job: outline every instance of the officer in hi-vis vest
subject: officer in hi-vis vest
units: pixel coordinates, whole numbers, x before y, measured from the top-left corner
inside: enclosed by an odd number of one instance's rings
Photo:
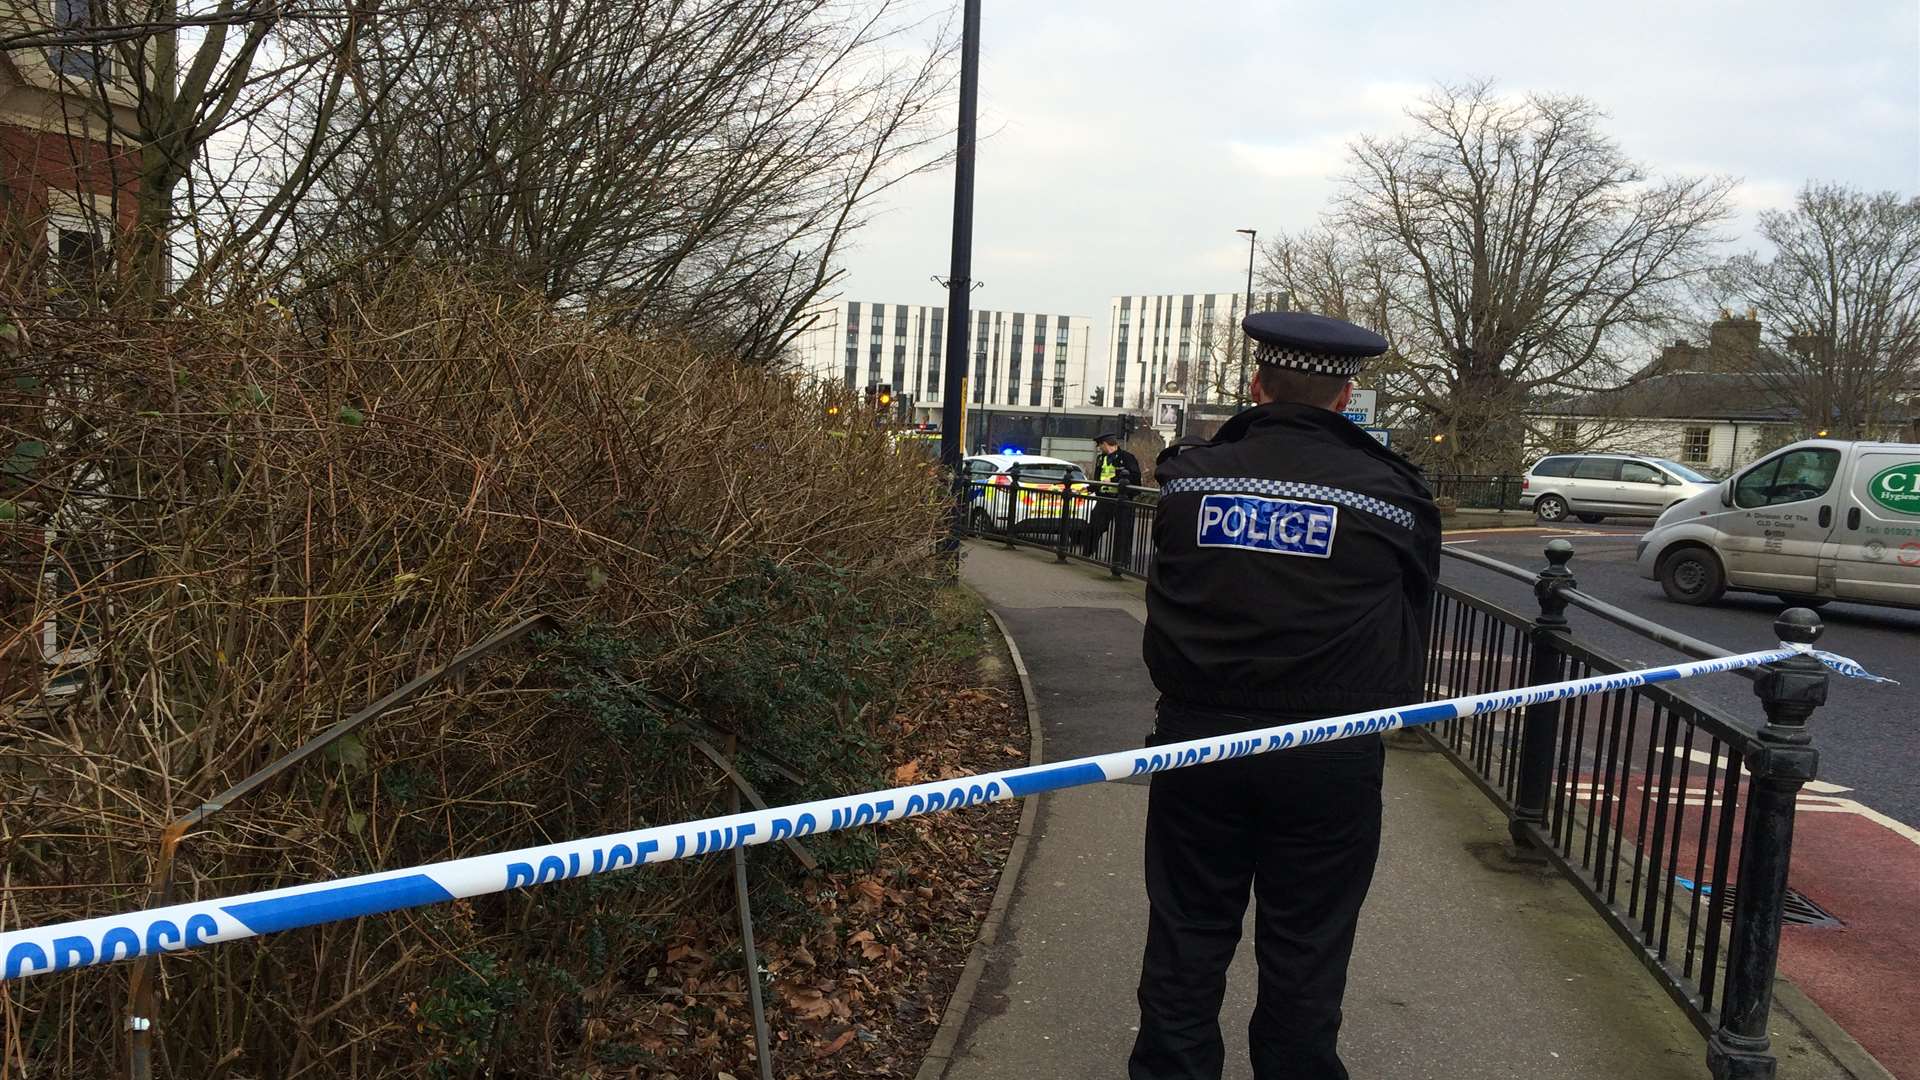
[[[1382,337],[1346,322],[1302,313],[1263,313],[1243,323],[1258,349],[1249,393],[1255,405],[1229,420],[1210,443],[1170,449],[1161,459],[1143,655],[1160,695],[1151,745],[1420,701],[1430,605],[1440,554],[1440,517],[1418,471],[1342,416],[1355,374],[1388,346]],[[1145,848],[1150,917],[1139,988],[1141,1023],[1129,1066],[1129,1080],[1218,1079],[1224,1063],[1218,1013],[1250,892],[1256,901],[1257,1003],[1248,1029],[1253,1069],[1257,1080],[1333,1080],[1349,1076],[1336,1051],[1348,960],[1379,847],[1384,746],[1375,734],[1156,774],[1151,781]]]
[[[1092,479],[1099,482],[1091,490],[1102,498],[1093,505],[1082,553],[1089,557],[1095,556],[1101,538],[1111,529],[1114,535],[1111,557],[1113,562],[1124,563],[1131,559],[1135,518],[1129,488],[1140,486],[1142,473],[1137,456],[1120,447],[1119,437],[1113,433],[1104,433],[1095,438],[1099,452],[1095,459]]]

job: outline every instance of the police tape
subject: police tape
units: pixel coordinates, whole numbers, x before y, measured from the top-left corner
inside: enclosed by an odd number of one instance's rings
[[[1047,792],[1528,706],[1540,703],[1763,665],[1798,655],[1812,655],[1841,674],[1883,682],[1850,660],[1801,646],[1782,648],[1283,725],[865,793],[352,877],[0,933],[3,980],[169,952],[656,863]]]

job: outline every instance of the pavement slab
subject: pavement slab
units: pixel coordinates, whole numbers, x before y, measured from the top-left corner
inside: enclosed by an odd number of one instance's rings
[[[1346,1004],[1341,1050],[1356,1077],[1504,1080],[1514,1077],[1705,1078],[1705,1041],[1573,888],[1547,867],[1514,862],[1504,853],[1505,819],[1446,759],[1408,743],[1389,754],[1383,856],[1362,918]],[[1104,784],[1041,795],[1033,843],[947,1076],[959,1080],[1121,1077],[1138,1021],[1134,992],[1147,912],[1140,858],[1147,795],[1143,784]],[[1138,746],[1151,726],[1154,693],[1139,657],[1143,587],[1078,564],[1056,565],[1048,554],[969,543],[964,575],[1008,624],[1032,681],[1049,760]],[[1228,1078],[1249,1078],[1244,1029],[1254,996],[1250,924],[1230,977],[1222,1024],[1228,1044]],[[1792,1018],[1776,1011],[1774,1037],[1784,1079],[1824,1080],[1849,1075]]]

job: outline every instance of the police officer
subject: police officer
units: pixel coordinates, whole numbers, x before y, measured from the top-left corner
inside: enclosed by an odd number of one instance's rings
[[[1249,394],[1256,405],[1231,418],[1208,444],[1169,450],[1156,465],[1160,488],[1143,655],[1160,695],[1151,745],[1418,701],[1440,544],[1439,515],[1418,471],[1342,416],[1355,374],[1388,347],[1382,337],[1350,323],[1303,313],[1261,313],[1242,324],[1258,348]],[[1348,960],[1379,847],[1384,749],[1377,734],[1156,774],[1151,781],[1145,848],[1150,919],[1138,993],[1142,1020],[1129,1065],[1129,1080],[1218,1079],[1224,1063],[1218,1013],[1251,889],[1256,905],[1257,1002],[1248,1031],[1257,1080],[1347,1078],[1336,1047]]]
[[[1093,480],[1100,482],[1094,491],[1103,498],[1094,504],[1083,548],[1084,555],[1092,557],[1101,538],[1110,530],[1114,530],[1115,538],[1112,554],[1115,562],[1126,562],[1131,558],[1134,527],[1134,508],[1126,488],[1140,486],[1142,473],[1138,458],[1132,453],[1121,448],[1118,434],[1104,432],[1095,438],[1099,452],[1094,461]]]

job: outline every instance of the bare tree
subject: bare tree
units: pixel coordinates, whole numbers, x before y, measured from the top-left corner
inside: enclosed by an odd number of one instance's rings
[[[782,350],[801,311],[836,276],[835,257],[877,191],[937,159],[933,103],[947,89],[944,34],[927,47],[897,48],[914,25],[887,2],[752,0],[525,0],[506,8],[472,10],[466,19],[406,23],[362,43],[355,70],[394,73],[397,90],[362,112],[352,101],[334,115],[334,123],[364,123],[370,133],[330,165],[317,195],[300,208],[287,238],[303,286],[395,260],[476,266],[569,306],[589,304],[612,320],[699,337],[742,357],[772,359]]]
[[[10,52],[45,49],[62,59],[52,65],[57,91],[80,105],[67,120],[72,137],[105,142],[115,176],[113,191],[132,190],[132,230],[117,240],[119,265],[127,271],[125,296],[141,303],[159,303],[172,288],[175,277],[175,238],[183,220],[176,207],[181,188],[214,143],[250,121],[290,84],[314,79],[318,99],[336,104],[349,80],[351,43],[368,25],[388,15],[380,0],[347,6],[285,5],[257,0],[221,0],[197,5],[179,0],[97,0],[69,10],[72,16],[57,25],[29,18],[0,40],[0,47]],[[283,209],[312,182],[311,162],[323,148],[298,138],[276,148],[279,155],[308,164],[283,170],[277,196],[266,201],[268,209]]]
[[[1263,247],[1262,279],[1268,288],[1289,293],[1295,308],[1348,321],[1383,334],[1389,345],[1386,355],[1368,363],[1362,382],[1381,393],[1382,424],[1405,426],[1426,418],[1406,403],[1424,400],[1425,384],[1413,375],[1401,351],[1397,334],[1399,324],[1391,313],[1390,253],[1376,251],[1354,238],[1354,234],[1329,224],[1292,234],[1278,234]]]
[[[1181,390],[1187,395],[1190,405],[1209,404],[1245,404],[1245,387],[1239,384],[1243,332],[1236,319],[1222,312],[1208,319],[1196,313],[1198,323],[1194,335],[1191,355],[1176,368]]]
[[[1602,131],[1600,109],[1581,97],[1534,94],[1515,100],[1500,97],[1489,82],[1439,87],[1410,112],[1414,133],[1393,137],[1363,137],[1355,143],[1343,190],[1326,221],[1330,234],[1281,241],[1269,249],[1269,262],[1306,307],[1338,312],[1379,329],[1395,347],[1391,376],[1443,441],[1449,467],[1471,472],[1517,467],[1523,446],[1523,410],[1542,389],[1596,387],[1617,372],[1616,356],[1680,312],[1684,285],[1704,272],[1734,183],[1724,178],[1681,177],[1651,179]]]
[[[92,62],[62,69],[64,92],[94,106],[74,121],[77,134],[106,127],[139,202],[132,231],[117,242],[137,297],[157,302],[170,292],[262,291],[284,298],[405,261],[455,263],[538,289],[557,303],[619,308],[628,325],[656,324],[746,357],[772,357],[784,345],[799,311],[836,276],[836,256],[874,194],[939,157],[931,148],[949,70],[945,27],[933,25],[930,43],[913,39],[922,22],[897,0],[374,0],[346,6],[286,6],[247,0],[95,0],[86,18],[7,35],[7,48],[83,51]]]
[[[1799,409],[1810,431],[1825,430],[1840,438],[1868,437],[1897,428],[1906,418],[1895,413],[1902,393],[1920,384],[1920,198],[1904,198],[1893,192],[1866,193],[1837,185],[1809,184],[1800,191],[1792,210],[1762,212],[1758,231],[1775,252],[1770,259],[1751,253],[1732,260],[1716,278],[1714,287],[1727,302],[1757,306],[1769,346],[1751,374],[1758,388]]]

